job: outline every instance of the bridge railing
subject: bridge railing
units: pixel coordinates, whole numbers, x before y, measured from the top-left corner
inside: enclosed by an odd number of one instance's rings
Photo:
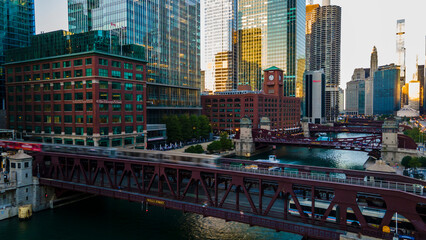
[[[222,165],[221,168],[233,171],[247,172],[267,175],[280,176],[303,179],[319,181],[331,182],[348,184],[360,186],[366,186],[386,189],[402,191],[422,196],[425,196],[424,188],[425,186],[417,184],[410,184],[398,182],[377,180],[366,180],[361,178],[347,177],[343,178],[333,177],[328,176],[324,174],[314,174],[305,172],[289,171],[286,170],[282,171],[272,171],[268,169],[264,168],[258,168],[258,169],[235,165]]]

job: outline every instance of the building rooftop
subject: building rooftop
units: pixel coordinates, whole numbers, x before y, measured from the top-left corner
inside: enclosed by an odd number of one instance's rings
[[[272,71],[276,70],[283,71],[283,70],[277,67],[273,66],[264,70],[265,71]]]

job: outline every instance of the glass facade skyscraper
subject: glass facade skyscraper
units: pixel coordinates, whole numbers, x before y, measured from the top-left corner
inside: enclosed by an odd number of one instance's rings
[[[147,100],[148,118],[148,123],[158,123],[165,114],[197,113],[201,111],[200,95],[200,0],[148,0],[144,1],[130,0],[68,0],[69,28],[71,32],[78,32],[92,30],[109,30],[112,34],[120,37],[122,44],[139,44],[145,46],[148,65],[147,80],[148,84],[147,88],[148,94]]]
[[[382,66],[375,72],[374,77],[374,83],[373,94],[374,98],[373,103],[373,109],[374,115],[386,115],[393,114],[400,109],[401,100],[400,97],[400,67],[392,64],[393,65]]]
[[[237,50],[236,46],[237,16],[238,9],[237,0],[216,0],[212,1],[205,1],[205,41],[204,46],[205,62],[205,87],[207,90],[220,91],[227,91],[236,89],[237,79]]]
[[[28,45],[30,41],[30,36],[35,34],[34,0],[9,0],[5,1],[0,1],[0,102],[0,109],[5,109],[5,74],[3,65],[5,62],[5,52],[8,50],[13,48],[24,47]]]
[[[303,95],[303,76],[305,65],[305,30],[306,6],[304,0],[240,0],[238,7],[238,40],[239,57],[238,61],[239,73],[239,85],[250,85],[254,91],[262,89],[263,77],[262,69],[267,69],[268,67],[275,66],[284,70],[284,95],[302,97]]]

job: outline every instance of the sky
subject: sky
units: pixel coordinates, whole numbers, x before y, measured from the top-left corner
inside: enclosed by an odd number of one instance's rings
[[[398,58],[396,51],[396,23],[398,19],[406,19],[406,44],[407,54],[406,58],[407,72],[407,79],[411,80],[415,71],[416,57],[418,55],[420,65],[425,64],[425,41],[426,31],[424,13],[426,6],[426,0],[331,0],[331,4],[342,6],[342,41],[341,64],[341,87],[346,90],[346,82],[350,81],[355,68],[363,67],[368,68],[370,64],[370,56],[373,46],[378,48],[379,65],[384,65],[397,62]],[[53,31],[61,29],[68,30],[67,17],[67,0],[35,0],[36,28],[36,33]],[[322,0],[314,0],[314,3],[322,4]]]

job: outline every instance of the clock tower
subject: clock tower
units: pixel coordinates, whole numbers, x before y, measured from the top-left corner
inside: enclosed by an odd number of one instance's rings
[[[264,70],[264,75],[263,92],[266,94],[271,95],[282,96],[284,95],[283,90],[283,70],[280,69],[274,66]]]

